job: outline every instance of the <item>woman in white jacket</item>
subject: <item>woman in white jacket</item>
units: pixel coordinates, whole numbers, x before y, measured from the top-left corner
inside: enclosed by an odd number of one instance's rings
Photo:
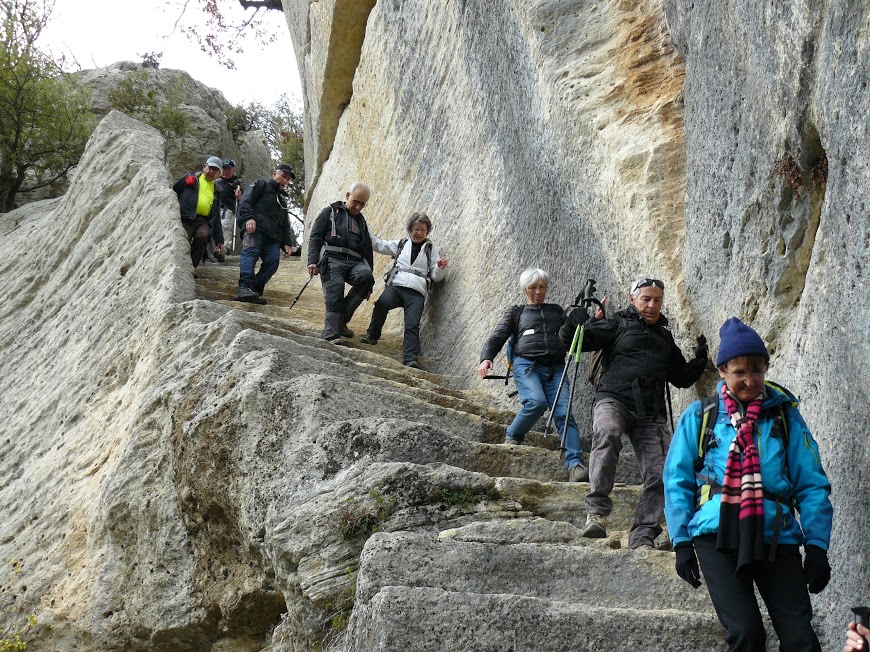
[[[426,214],[414,212],[408,219],[407,230],[409,237],[391,241],[378,239],[375,235],[370,233],[373,250],[378,253],[393,256],[394,264],[386,278],[386,287],[374,306],[372,318],[366,333],[360,339],[361,343],[375,345],[379,340],[388,312],[395,308],[402,307],[404,311],[404,326],[403,365],[419,369],[417,358],[421,351],[419,329],[425,300],[430,283],[443,280],[448,263],[428,237],[433,225]]]

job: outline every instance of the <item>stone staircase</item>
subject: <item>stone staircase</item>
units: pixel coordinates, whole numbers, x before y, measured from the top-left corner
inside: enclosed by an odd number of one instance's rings
[[[318,339],[323,316],[322,294],[316,278],[290,313],[289,307],[307,277],[303,260],[286,260],[267,289],[268,306],[232,303],[238,276],[237,258],[229,257],[226,264],[208,263],[197,270],[197,296],[247,312],[245,325],[286,340],[297,356],[319,356],[341,372],[360,402],[340,413],[318,406],[318,397],[329,395],[334,382],[327,367],[321,376],[309,372],[304,383],[294,380],[311,408],[298,427],[315,434],[323,452],[311,451],[312,464],[332,462],[312,499],[301,500],[293,516],[270,530],[274,572],[321,614],[318,645],[287,642],[299,633],[299,625],[288,620],[279,624],[269,650],[322,649],[354,651],[461,650],[489,651],[600,650],[696,651],[725,649],[722,632],[705,590],[694,591],[674,573],[671,551],[631,551],[625,545],[639,490],[629,446],[624,451],[618,484],[606,540],[582,539],[586,483],[568,483],[556,436],[532,432],[525,447],[499,444],[514,412],[492,406],[482,392],[459,388],[455,379],[401,366],[401,339],[387,333],[375,348],[348,339],[339,347]],[[349,326],[360,336],[368,323],[371,306],[365,305]],[[668,548],[666,532],[658,542]]]

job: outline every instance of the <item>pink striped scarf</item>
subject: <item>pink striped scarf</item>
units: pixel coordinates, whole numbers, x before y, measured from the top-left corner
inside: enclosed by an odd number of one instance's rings
[[[737,572],[754,561],[764,559],[764,502],[759,453],[754,443],[753,436],[761,410],[762,401],[760,397],[748,403],[744,414],[740,414],[740,405],[723,384],[721,392],[727,415],[738,432],[729,449],[722,489],[719,526],[717,537],[717,549],[724,552],[737,551]]]

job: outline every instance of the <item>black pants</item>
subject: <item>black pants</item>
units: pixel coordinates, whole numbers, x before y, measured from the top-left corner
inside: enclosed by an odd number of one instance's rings
[[[421,351],[419,330],[425,299],[421,293],[409,288],[398,286],[387,286],[375,303],[371,320],[367,333],[370,338],[376,340],[380,339],[383,327],[389,311],[399,307],[403,307],[404,313],[403,363],[407,363],[416,360]]]
[[[182,219],[182,224],[186,232],[189,241],[191,245],[191,255],[193,266],[195,269],[202,260],[207,248],[208,242],[211,235],[211,226],[208,218],[197,215],[194,220]]]
[[[323,338],[331,340],[339,337],[341,331],[351,319],[355,311],[366,297],[370,295],[374,284],[374,278],[371,270],[365,262],[354,258],[328,255],[321,265],[321,280],[326,307],[324,327],[322,334]],[[345,283],[352,286],[345,297]]]
[[[812,610],[803,570],[799,546],[791,544],[779,544],[774,561],[756,562],[739,576],[735,575],[736,554],[717,552],[715,535],[697,536],[693,541],[707,588],[720,621],[726,629],[726,640],[730,652],[765,652],[766,634],[753,588],[754,583],[763,599],[780,642],[780,652],[821,652],[819,641],[811,626]]]

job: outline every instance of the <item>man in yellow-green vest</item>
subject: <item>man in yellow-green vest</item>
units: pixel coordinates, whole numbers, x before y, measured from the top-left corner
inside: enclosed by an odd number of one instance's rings
[[[186,175],[177,181],[173,188],[178,197],[182,222],[191,246],[191,256],[194,269],[202,261],[209,239],[213,235],[216,253],[224,254],[224,237],[219,214],[220,196],[216,191],[214,181],[221,174],[222,160],[213,156],[208,158],[201,172]]]

